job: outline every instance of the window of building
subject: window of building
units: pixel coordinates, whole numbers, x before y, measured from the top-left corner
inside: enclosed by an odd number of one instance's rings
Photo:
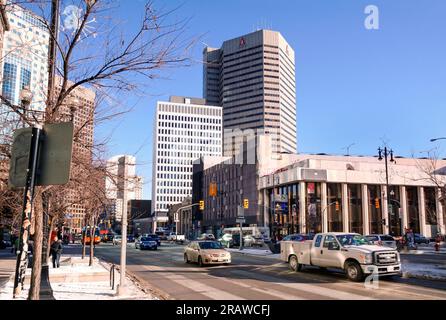
[[[342,185],[334,183],[327,183],[327,196],[328,206],[327,210],[328,226],[328,232],[343,232],[342,205]]]
[[[417,187],[406,187],[407,200],[408,218],[408,227],[412,229],[414,233],[420,233],[419,213],[418,192]]]
[[[306,185],[306,206],[307,204],[306,213],[306,231],[309,233],[318,233],[322,232],[321,207],[321,183],[309,182]]]
[[[381,186],[377,185],[368,185],[367,188],[368,192],[369,208],[369,224],[370,230],[369,230],[371,234],[381,234],[383,229],[382,212],[382,203],[381,190]]]
[[[438,222],[437,221],[436,195],[436,189],[433,187],[426,187],[424,188],[425,208],[425,223],[428,225],[432,225],[436,226]],[[436,234],[437,230],[432,230],[435,231],[431,234]]]
[[[348,192],[349,210],[349,231],[356,233],[363,234],[363,219],[362,204],[362,200],[361,185],[357,184],[348,184],[347,188]]]

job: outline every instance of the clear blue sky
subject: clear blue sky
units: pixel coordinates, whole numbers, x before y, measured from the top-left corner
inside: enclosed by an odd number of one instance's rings
[[[288,0],[263,1],[259,0],[189,1],[172,1],[155,1],[158,6],[169,8],[184,4],[173,16],[191,18],[187,32],[188,36],[201,35],[203,43],[219,48],[223,41],[248,33],[259,27],[280,31],[296,52],[297,124],[299,152],[341,154],[346,151],[341,149],[354,142],[350,154],[374,155],[384,139],[398,154],[406,157],[439,145],[443,151],[442,156],[446,157],[446,141],[435,144],[429,142],[429,138],[446,135],[446,22],[444,17],[446,10],[446,0],[417,1],[413,0]],[[194,52],[195,65],[164,74],[169,80],[158,80],[146,83],[150,95],[141,99],[126,97],[129,105],[135,105],[133,112],[101,129],[98,133],[114,129],[114,136],[109,148],[111,154],[135,154],[140,165],[136,171],[145,178],[144,196],[151,199],[152,134],[156,101],[168,99],[169,95],[202,96],[202,66],[199,62],[203,44],[199,43]],[[130,29],[136,27],[133,22],[141,15],[143,0],[122,0],[121,6],[126,8],[121,17],[127,21]],[[370,4],[378,6],[380,13],[380,30],[366,30],[364,26],[365,7]]]

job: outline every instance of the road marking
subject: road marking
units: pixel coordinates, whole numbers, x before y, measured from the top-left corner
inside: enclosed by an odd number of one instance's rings
[[[160,267],[156,266],[144,266],[144,268],[149,270],[156,271],[160,271],[159,275],[164,276],[170,281],[174,282],[191,290],[195,292],[208,297],[214,300],[247,300],[244,298],[213,287],[203,284],[196,280],[188,278],[182,275],[178,274],[173,275],[169,274],[164,274],[165,268]],[[204,272],[203,275],[207,275]],[[198,267],[194,269],[199,269]]]
[[[278,278],[265,275],[260,276],[251,272],[240,270],[234,270],[232,272],[262,281],[266,280],[274,284],[279,286],[283,286],[302,291],[327,297],[334,299],[349,300],[374,300],[376,299],[365,296],[350,293],[332,289],[323,287],[317,285],[313,285],[301,283],[289,283],[277,282]]]

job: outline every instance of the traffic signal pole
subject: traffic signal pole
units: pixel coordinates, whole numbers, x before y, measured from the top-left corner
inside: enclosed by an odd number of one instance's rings
[[[28,261],[28,244],[29,240],[33,206],[37,164],[39,152],[40,140],[42,129],[37,127],[32,127],[32,136],[29,160],[28,165],[26,183],[24,193],[24,199],[22,215],[22,225],[20,231],[18,254],[17,257],[14,284],[13,299],[19,296],[23,288]]]

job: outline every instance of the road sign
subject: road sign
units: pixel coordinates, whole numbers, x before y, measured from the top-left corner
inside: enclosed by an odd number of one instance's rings
[[[35,185],[39,186],[54,185],[62,185],[68,183],[70,176],[74,124],[70,122],[68,123],[51,124],[43,126],[43,140],[39,141],[39,156],[37,160],[36,181]],[[15,131],[12,148],[10,169],[9,176],[9,186],[13,188],[25,187],[26,183],[28,165],[31,148],[32,128],[23,128]]]
[[[246,221],[246,219],[244,218],[236,218],[236,223],[245,223]]]

